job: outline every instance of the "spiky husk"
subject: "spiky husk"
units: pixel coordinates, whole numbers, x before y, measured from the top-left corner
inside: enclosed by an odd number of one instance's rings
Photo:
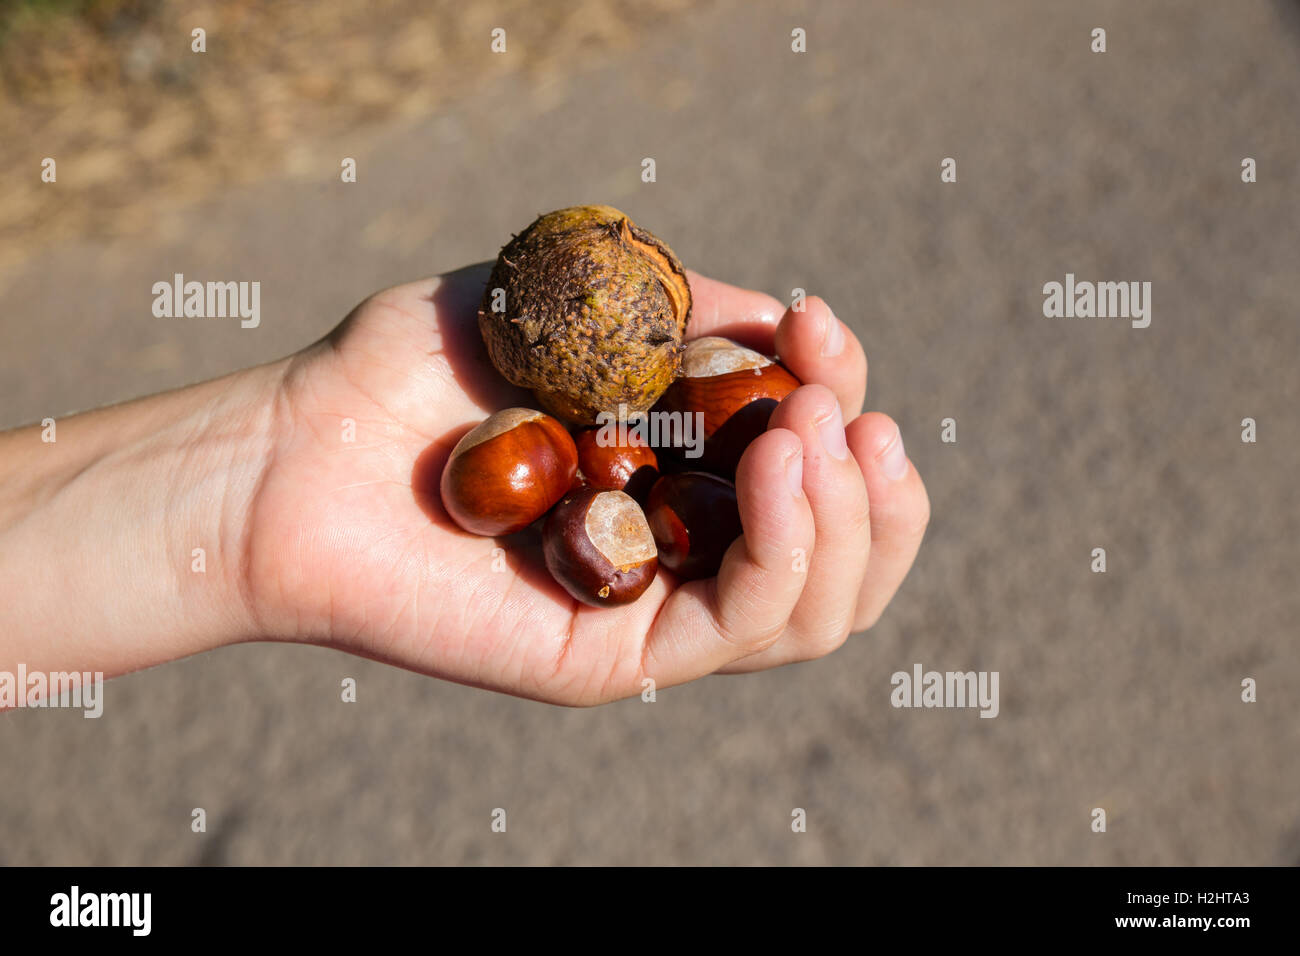
[[[632,412],[647,411],[678,375],[683,338],[691,309],[691,295],[683,266],[668,246],[610,206],[576,206],[541,216],[503,248],[490,277],[477,319],[493,365],[513,384],[532,389],[546,410],[577,424],[594,424],[600,412],[618,413],[620,404]],[[504,312],[493,311],[494,289],[504,289]]]

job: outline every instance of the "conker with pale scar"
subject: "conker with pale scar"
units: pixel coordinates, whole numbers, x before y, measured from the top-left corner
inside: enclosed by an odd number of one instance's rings
[[[581,429],[575,436],[580,476],[589,486],[602,490],[621,490],[642,502],[659,475],[657,457],[653,449],[634,431],[628,431],[626,443],[601,443],[603,428]]]
[[[632,497],[621,491],[604,491],[587,486],[564,498],[549,516],[543,531],[543,550],[546,564],[552,575],[574,599],[597,607],[630,603],[644,593],[656,575],[658,564],[656,544],[642,509]]]
[[[683,354],[681,376],[665,391],[656,408],[664,412],[703,413],[704,450],[694,466],[732,479],[741,456],[750,443],[765,431],[776,405],[802,384],[793,375],[770,358],[723,337],[710,336],[689,341]]]
[[[686,579],[706,578],[717,575],[727,548],[743,533],[734,485],[714,475],[701,472],[685,472],[661,477],[651,491],[646,511],[648,521],[659,551],[660,561],[665,568]]]
[[[464,530],[484,536],[504,535],[522,530],[541,517],[573,487],[577,468],[577,451],[571,436],[559,421],[535,409],[510,408],[495,413],[464,436],[454,448],[441,477],[441,499],[448,514]]]

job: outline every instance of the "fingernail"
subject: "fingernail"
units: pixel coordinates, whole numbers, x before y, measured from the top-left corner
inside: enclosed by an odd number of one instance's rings
[[[802,480],[803,471],[802,460],[802,451],[798,450],[790,456],[786,463],[786,476],[791,493],[796,497],[803,497]]]
[[[831,357],[838,356],[843,350],[845,342],[844,330],[839,320],[828,310],[826,325],[821,351],[822,357]]]
[[[885,449],[877,458],[879,468],[884,475],[892,480],[900,480],[908,473],[908,462],[900,430],[895,437]]]
[[[843,460],[847,457],[848,451],[844,426],[841,412],[837,403],[828,418],[818,423],[818,433],[822,444],[828,454],[837,459]]]

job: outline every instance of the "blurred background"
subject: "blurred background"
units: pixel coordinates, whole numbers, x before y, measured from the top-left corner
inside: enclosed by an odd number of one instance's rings
[[[0,15],[0,428],[214,377],[309,345],[374,289],[487,258],[538,213],[576,203],[612,203],[664,238],[694,269],[789,300],[796,286],[822,296],[863,338],[871,363],[868,405],[894,415],[932,496],[933,521],[914,570],[880,624],[827,659],[747,677],[713,678],[594,710],[566,710],[477,691],[312,647],[244,645],[111,681],[99,721],[71,709],[0,715],[0,864],[752,864],[1297,864],[1300,851],[1300,655],[1296,654],[1300,355],[1300,10],[1293,1],[1044,3],[1019,0],[774,4],[719,0],[279,2],[10,1]],[[262,325],[154,318],[151,286],[179,272],[195,279],[260,280]],[[913,667],[1000,672],[1001,714],[891,708],[890,674]],[[1152,282],[1152,322],[1044,318],[1042,285],[1070,272],[1082,279]],[[340,703],[340,680],[358,679],[358,703]],[[342,158],[357,159],[358,182],[340,183]],[[208,833],[190,832],[192,808],[207,810]],[[57,184],[40,182],[42,158],[57,160]],[[1241,442],[1242,418],[1258,421],[1258,443]],[[508,810],[508,833],[490,832],[495,807]],[[793,808],[808,811],[807,833],[791,833]],[[1257,160],[1258,182],[1242,183],[1242,158]],[[957,183],[939,181],[944,158],[956,159]],[[1107,52],[1091,53],[1093,28],[1107,30]],[[1096,547],[1107,549],[1107,573],[1089,570]],[[1246,677],[1258,681],[1258,703],[1241,702]],[[1095,807],[1107,810],[1107,833],[1090,831]],[[191,53],[192,29],[206,30],[206,53]],[[506,30],[506,53],[490,52],[493,29]],[[807,53],[791,52],[793,29],[806,30]],[[939,440],[945,418],[956,420],[956,443]],[[657,181],[641,181],[644,158],[656,160]]]

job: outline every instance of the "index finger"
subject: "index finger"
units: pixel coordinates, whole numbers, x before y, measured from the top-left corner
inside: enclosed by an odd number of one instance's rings
[[[692,296],[692,311],[686,334],[687,340],[713,335],[725,336],[767,355],[775,353],[775,331],[786,307],[773,297],[765,293],[744,289],[707,277],[688,269],[687,276]]]

